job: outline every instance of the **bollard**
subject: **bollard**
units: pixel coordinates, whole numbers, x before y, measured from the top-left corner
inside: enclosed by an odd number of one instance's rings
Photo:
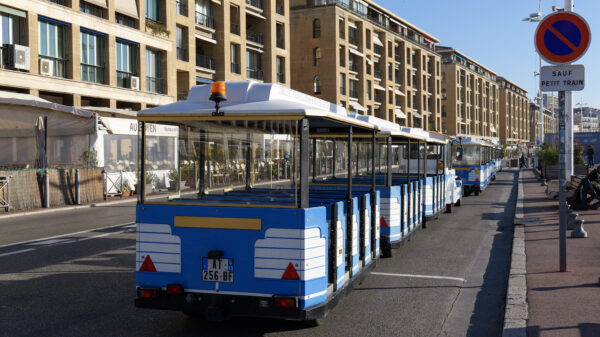
[[[575,229],[575,222],[578,216],[579,215],[571,210],[572,211],[568,213],[568,219],[567,228],[568,230],[572,230]]]
[[[44,207],[46,208],[50,208],[50,196],[49,185],[50,187],[49,180],[49,173],[48,169],[45,170],[44,181],[44,186],[45,184],[44,193],[44,203],[45,203]]]
[[[575,228],[571,233],[571,237],[574,238],[587,238],[588,236],[587,232],[583,229],[583,225],[584,221],[583,219],[576,219],[575,222]]]
[[[76,204],[79,205],[81,204],[80,199],[80,174],[79,169],[76,169],[75,172],[75,192]]]

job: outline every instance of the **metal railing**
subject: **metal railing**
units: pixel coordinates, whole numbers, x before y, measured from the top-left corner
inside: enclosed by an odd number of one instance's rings
[[[382,55],[382,47],[378,45],[374,45],[373,51],[374,49],[374,54],[381,55]]]
[[[374,77],[378,79],[381,79],[382,77],[381,72],[380,70],[376,70],[375,68],[374,73]]]
[[[164,83],[164,79],[158,77],[146,76],[146,87],[147,91],[157,93],[164,93],[164,87],[165,89]]]
[[[195,16],[195,23],[206,27],[212,29],[214,29],[215,25],[214,24],[214,18],[212,17],[196,11]]]
[[[104,67],[102,66],[93,65],[85,64],[81,63],[81,80],[84,81],[102,84],[104,84]]]
[[[188,61],[187,53],[188,55],[188,53],[186,48],[178,47],[177,48],[177,59],[183,61]]]
[[[381,96],[382,95],[375,95],[374,100],[377,103],[382,103],[382,99],[383,100]]]
[[[257,43],[262,45],[263,43],[263,37],[262,33],[257,32],[250,30],[247,29],[246,32],[246,39],[249,41]]]
[[[239,24],[233,23],[231,23],[230,26],[230,31],[231,33],[239,36],[240,34],[240,28]]]
[[[187,8],[186,1],[184,0],[176,0],[176,10],[177,14],[185,16],[187,16]]]
[[[264,76],[263,75],[263,70],[261,69],[257,69],[247,68],[247,77],[250,78],[254,79],[263,80]]]
[[[260,9],[263,9],[262,2],[261,0],[246,0],[246,4],[247,4]]]
[[[212,70],[215,70],[215,61],[213,57],[204,55],[197,54],[196,57],[196,66],[199,67]]]
[[[355,63],[349,63],[349,70],[354,72],[358,72],[358,65]]]

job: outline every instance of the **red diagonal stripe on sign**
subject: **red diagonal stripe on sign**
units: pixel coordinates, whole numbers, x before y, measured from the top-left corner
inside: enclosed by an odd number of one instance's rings
[[[577,48],[574,44],[563,35],[555,28],[551,25],[548,25],[548,29],[564,43],[570,48],[573,50],[571,51],[575,51]]]

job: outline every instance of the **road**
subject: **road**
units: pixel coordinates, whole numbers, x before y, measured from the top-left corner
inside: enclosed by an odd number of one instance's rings
[[[500,336],[501,332],[512,238],[512,223],[516,198],[516,170],[498,173],[498,178],[479,196],[464,197],[462,207],[455,208],[453,214],[443,214],[388,259],[382,259],[373,273],[329,314],[322,325],[313,328],[297,322],[262,319],[239,318],[224,322],[210,322],[188,317],[181,313],[139,309],[133,307],[135,251],[134,207],[131,203],[0,220],[0,336],[308,336]]]

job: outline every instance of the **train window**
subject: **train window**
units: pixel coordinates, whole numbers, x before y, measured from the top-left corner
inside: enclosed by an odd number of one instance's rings
[[[458,147],[457,151],[457,155],[455,158],[455,164],[460,165],[480,165],[480,160],[482,159],[481,146],[461,146],[463,147]]]

